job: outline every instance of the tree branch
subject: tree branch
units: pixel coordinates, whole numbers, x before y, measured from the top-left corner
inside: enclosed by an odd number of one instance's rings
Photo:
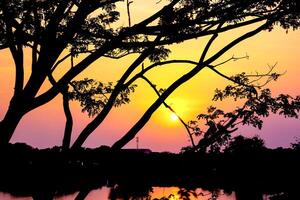
[[[65,84],[66,84],[80,73],[85,69],[98,58],[106,54],[109,50],[114,48],[118,45],[123,45],[121,41],[119,40],[125,37],[129,34],[129,35],[134,33],[134,34],[144,26],[151,22],[158,17],[168,9],[169,9],[175,5],[180,0],[176,0],[171,3],[152,16],[136,25],[133,26],[127,29],[118,36],[112,40],[106,43],[99,49],[87,57],[79,63],[71,70],[69,71],[58,81],[57,86],[52,87],[50,90],[43,94],[38,97],[38,101],[34,103],[33,107],[37,107],[47,102],[56,96],[59,92],[58,88]],[[153,41],[149,43],[145,43],[145,46],[152,45],[153,45]],[[155,43],[157,45],[161,45],[162,43],[160,41]],[[248,22],[249,24],[254,23],[254,21],[250,22]],[[194,37],[189,37],[192,38],[197,36],[192,36]]]
[[[57,67],[59,65],[71,56],[72,56],[72,53],[69,53],[55,63],[51,69],[51,72],[53,72]],[[53,86],[55,86],[54,84]]]
[[[63,107],[65,115],[66,120],[65,124],[64,137],[63,135],[62,148],[63,150],[67,150],[70,148],[71,138],[73,127],[73,119],[72,114],[70,109],[68,91],[68,87],[64,87],[66,88],[62,89],[63,101]]]
[[[38,57],[38,43],[37,39],[41,33],[40,28],[40,23],[38,19],[38,15],[36,6],[34,6],[33,10],[34,20],[35,34],[36,34],[35,38],[37,38],[33,41],[32,50],[32,69],[34,65],[36,65]]]
[[[63,75],[63,77],[59,80],[57,82],[54,86],[44,93],[35,98],[35,102],[33,102],[31,106],[33,109],[42,105],[46,103],[52,99],[60,92],[60,88],[67,84],[74,78],[79,74],[97,59],[105,54],[108,50],[112,48],[112,45],[111,47],[108,43],[105,45],[100,49],[93,53],[76,65]]]
[[[80,148],[88,137],[99,125],[105,118],[108,114],[112,108],[116,99],[120,93],[123,89],[123,85],[126,80],[131,74],[150,54],[155,47],[155,45],[148,47],[132,64],[131,64],[123,75],[118,82],[110,96],[108,101],[103,109],[100,114],[97,115],[83,130],[75,141],[72,147],[73,149]],[[158,37],[154,40],[157,41],[157,42],[162,38]]]
[[[202,63],[200,63],[194,68],[189,72],[184,75],[178,79],[166,89],[164,93],[152,104],[144,114],[132,128],[119,140],[112,145],[112,149],[120,149],[124,147],[128,142],[132,140],[144,125],[148,122],[152,115],[160,105],[164,102],[167,97],[171,94],[180,86],[189,80],[202,70],[204,67],[209,65],[221,56],[230,49],[236,45],[240,42],[247,39],[265,29],[271,22],[269,22],[264,24],[256,29],[245,34],[236,39],[224,47],[224,48]],[[206,46],[210,47],[210,41],[209,41]],[[210,40],[214,40],[213,36]]]
[[[16,45],[18,46],[17,51],[15,56],[13,56],[14,58],[15,66],[16,70],[15,85],[15,91],[14,96],[17,95],[21,94],[22,90],[23,92],[24,80],[24,56],[23,49],[22,45]]]
[[[184,75],[178,79],[162,93],[159,97],[148,109],[144,114],[130,130],[120,139],[112,145],[112,149],[116,149],[115,150],[123,148],[127,143],[133,139],[136,135],[144,126],[150,119],[152,115],[158,108],[167,98],[170,94],[171,94],[180,86],[184,83],[191,79],[193,77],[200,71],[205,67],[205,64],[202,62],[196,65],[192,70]],[[217,35],[215,33],[206,45],[206,47],[210,47],[211,43],[216,39]],[[201,59],[203,55],[202,53],[201,57]]]
[[[212,63],[213,62],[220,57],[230,49],[235,46],[242,41],[247,39],[266,29],[269,25],[271,25],[273,21],[267,21],[267,22],[255,29],[249,32],[248,32],[234,40],[228,44],[223,48],[204,62],[208,63]]]
[[[24,65],[23,56],[24,58],[23,52],[23,48],[22,44],[17,44],[15,45],[14,41],[14,37],[18,37],[17,32],[13,33],[13,19],[11,15],[10,17],[10,12],[5,9],[3,9],[3,14],[6,25],[7,39],[8,46],[13,58],[15,65],[16,74],[15,78],[14,93],[14,97],[16,97],[20,95],[23,89],[24,81]]]
[[[209,29],[194,33],[182,34],[181,34],[176,37],[172,39],[166,39],[162,40],[157,44],[160,45],[167,45],[172,44],[186,40],[205,36],[215,34],[217,31],[215,30],[208,30],[218,24],[213,24]],[[226,32],[230,30],[235,29],[266,20],[266,19],[267,18],[263,17],[261,18],[257,18],[236,24],[230,25],[226,25],[228,26],[218,29],[218,33],[221,33]],[[133,48],[144,47],[152,43],[151,41],[147,41],[145,42],[124,42],[123,41],[122,46],[126,48]],[[156,35],[160,34],[164,35],[164,33],[163,32],[159,32],[155,33],[149,32],[148,33],[145,31],[146,32],[141,32],[139,34]],[[168,27],[161,26],[157,26],[158,31],[159,30],[168,30]],[[150,27],[146,27],[142,29],[139,30],[146,30]],[[136,32],[137,35],[139,32]],[[129,33],[130,32],[126,33],[129,34]]]
[[[205,58],[207,53],[208,53],[208,51],[210,48],[212,44],[218,36],[218,30],[222,27],[223,23],[220,23],[217,28],[217,30],[216,28],[217,32],[213,34],[213,35],[208,42],[205,47],[200,58],[199,63],[202,63],[203,62]]]
[[[139,28],[144,27],[145,27],[149,24],[157,19],[170,9],[176,5],[180,0],[172,0],[171,3],[165,6],[160,10],[151,16],[139,23],[133,26],[135,29],[136,30],[142,30]]]
[[[175,5],[179,0],[172,1],[167,7],[166,5],[163,9],[147,19],[132,27],[122,33],[118,36],[111,40],[106,42],[102,47],[91,54],[84,59],[73,68],[66,73],[57,83],[56,85],[51,88],[43,94],[35,98],[37,101],[33,102],[30,109],[33,109],[49,101],[55,97],[59,92],[59,88],[67,84],[80,73],[96,60],[107,53],[110,50],[114,48],[118,45],[120,45],[120,39],[125,37],[127,33],[135,34],[138,29],[146,25],[156,19],[160,14],[164,13],[166,9]],[[89,11],[90,10],[86,10],[81,13],[78,10],[76,15],[69,26],[69,31],[61,38],[59,46],[61,47],[65,46],[71,37],[71,34],[81,21],[80,19],[83,19],[83,16],[86,16]],[[119,0],[113,0],[108,3],[117,2]],[[104,1],[101,5],[108,2],[109,1]],[[156,45],[159,42],[155,42]],[[153,43],[149,46],[151,46],[155,43]],[[59,52],[60,50],[56,51]],[[57,48],[60,49],[62,48]]]
[[[62,142],[62,149],[65,151],[69,149],[70,148],[71,138],[73,127],[73,119],[72,114],[70,109],[69,100],[68,90],[68,86],[64,86],[66,87],[61,88],[60,93],[62,94],[63,98],[63,108],[66,120],[65,125],[64,134]],[[56,83],[56,82],[51,72],[48,75],[49,80],[52,85],[55,85]],[[74,87],[73,84],[72,86]]]
[[[130,8],[130,4],[134,2],[130,0],[126,0],[127,13],[128,19],[128,26],[131,27],[131,19]]]
[[[156,67],[161,66],[167,65],[170,64],[187,64],[198,65],[198,62],[193,61],[189,60],[170,60],[168,61],[158,62],[151,65],[145,68],[140,72],[135,75],[129,80],[128,80],[124,85],[125,88],[132,84],[139,78],[140,78],[147,72]]]
[[[102,57],[105,57],[113,59],[119,59],[125,57],[129,55],[141,53],[142,52],[128,52],[124,53],[120,55],[113,56],[108,54],[106,54]]]
[[[241,82],[238,82],[230,77],[227,76],[216,69],[215,70],[215,66],[210,65],[206,66],[217,74],[226,79],[232,82],[237,84],[238,85],[239,85],[247,87],[251,87],[252,88],[253,86],[248,85]]]
[[[242,59],[247,59],[250,57],[248,55],[241,57],[234,57],[234,54],[232,57],[220,63],[214,65],[213,67],[215,68],[219,66],[223,65],[233,60],[234,61],[236,61]]]

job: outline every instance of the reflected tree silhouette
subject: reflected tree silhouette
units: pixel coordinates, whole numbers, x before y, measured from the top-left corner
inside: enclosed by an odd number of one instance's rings
[[[152,186],[146,185],[145,186],[134,183],[131,185],[126,185],[118,184],[112,187],[111,188],[109,194],[109,199],[113,200],[122,199],[126,200],[137,199],[151,199],[150,192],[152,192],[153,191]]]
[[[240,190],[235,191],[236,196],[236,200],[263,200],[263,193],[254,189],[248,188],[243,188]]]
[[[91,191],[91,189],[83,189],[85,190],[81,190],[75,198],[74,200],[85,200],[85,199]]]

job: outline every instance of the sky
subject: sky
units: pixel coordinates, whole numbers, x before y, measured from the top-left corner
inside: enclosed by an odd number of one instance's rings
[[[287,31],[277,27],[271,32],[263,32],[241,43],[221,57],[217,62],[223,61],[233,56],[242,56],[249,55],[249,59],[244,59],[228,63],[218,68],[223,74],[232,75],[244,71],[249,73],[264,72],[268,71],[268,65],[276,65],[276,71],[286,73],[279,80],[269,85],[274,95],[282,93],[294,96],[300,95],[299,77],[300,73],[300,63],[299,59],[300,49],[300,31]],[[199,74],[176,90],[166,101],[185,121],[194,120],[199,113],[203,113],[208,106],[215,104],[229,111],[236,107],[236,102],[211,102],[214,89],[223,87],[230,82],[205,68]],[[60,145],[62,140],[65,121],[62,108],[62,97],[59,95],[51,102],[27,114],[16,129],[12,142],[25,142],[35,147],[44,148]],[[127,105],[113,109],[107,118],[89,138],[83,146],[96,147],[102,145],[111,145],[128,131],[157,97],[145,82],[137,80],[138,89],[131,97],[131,103]],[[188,136],[182,124],[177,120],[172,120],[172,113],[162,106],[154,114],[151,119],[138,135],[140,148],[149,148],[155,151],[179,152],[181,147],[189,145]],[[265,140],[267,146],[273,148],[281,146],[288,147],[291,142],[295,141],[295,137],[300,137],[300,126],[299,119],[290,119],[277,116],[272,116],[264,120],[264,125],[261,131],[248,127],[242,127],[235,133],[250,136],[258,134]],[[137,55],[131,55],[123,59],[117,60],[101,58],[80,75],[77,79],[88,77],[105,82],[118,80],[124,71]],[[0,120],[2,119],[6,111],[13,90],[14,74],[14,68],[11,56],[7,50],[0,50]],[[191,68],[187,65],[168,65],[154,70],[146,75],[160,88],[165,88]],[[199,60],[199,55],[207,38],[192,40],[176,45],[168,46],[172,51],[169,59],[190,59],[195,61]],[[137,22],[149,15],[163,5],[154,2],[137,0],[132,5],[131,9],[133,23]],[[74,128],[72,141],[91,119],[86,113],[82,113],[79,104],[72,101],[71,106],[74,119]],[[210,50],[209,55],[221,48],[228,42],[251,27],[222,34]],[[25,53],[26,73],[24,77],[28,78],[30,71],[30,51],[26,48]],[[133,140],[125,148],[135,148],[137,141]],[[126,17],[122,17],[119,23],[123,25],[127,24]],[[59,77],[63,70],[58,70],[55,76]],[[47,88],[50,83],[46,83],[41,92]],[[150,65],[147,60],[145,66]],[[67,62],[61,67],[66,67]]]

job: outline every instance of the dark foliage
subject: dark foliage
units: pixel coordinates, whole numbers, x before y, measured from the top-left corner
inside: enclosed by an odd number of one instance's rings
[[[284,94],[280,94],[276,97],[272,96],[270,89],[263,89],[261,87],[274,80],[276,81],[280,75],[270,71],[269,73],[262,75],[257,74],[255,75],[239,74],[229,78],[234,84],[226,86],[223,90],[217,89],[216,90],[212,101],[221,101],[229,98],[242,104],[242,106],[237,106],[232,112],[226,112],[211,105],[207,110],[207,113],[199,114],[197,117],[198,121],[193,121],[189,122],[189,127],[193,135],[200,138],[198,145],[194,150],[204,152],[220,152],[224,147],[228,146],[231,139],[231,133],[236,131],[240,125],[249,125],[259,129],[261,129],[263,125],[263,118],[269,117],[272,114],[277,114],[292,118],[298,118],[298,114],[300,110],[300,96],[294,97]],[[204,120],[208,128],[202,131],[199,127],[199,121]],[[258,83],[262,78],[266,78],[260,86]],[[182,150],[193,150],[193,149],[186,148]]]
[[[110,95],[114,89],[114,86],[112,82],[105,84],[101,82],[96,81],[92,79],[87,79],[79,81],[72,81],[71,84],[73,86],[73,90],[69,94],[69,99],[72,100],[79,101],[82,108],[82,112],[87,112],[89,116],[93,116],[100,113],[103,108],[106,104]],[[129,94],[134,92],[137,85],[132,85],[127,88],[123,89],[119,94],[119,96],[115,99],[114,106],[117,107],[130,102]]]
[[[116,152],[106,147],[94,149],[83,149],[67,152],[58,147],[40,150],[32,148],[23,144],[10,145],[0,148],[1,168],[0,190],[18,196],[33,196],[42,198],[48,196],[49,200],[56,196],[70,194],[79,191],[82,197],[86,195],[92,190],[106,186],[111,188],[111,198],[119,198],[123,199],[135,197],[135,198],[148,197],[152,187],[167,187],[176,186],[180,188],[178,195],[183,199],[188,199],[194,196],[200,197],[209,193],[199,193],[194,189],[199,188],[208,191],[215,197],[224,193],[230,193],[234,191],[240,197],[260,197],[264,194],[270,194],[274,199],[286,197],[297,199],[298,195],[298,186],[292,180],[300,179],[298,171],[300,162],[299,150],[289,149],[264,149],[260,140],[256,138],[245,138],[237,137],[230,148],[235,150],[219,154],[210,154],[186,153],[182,154],[162,153],[151,153],[147,154],[137,151],[120,151]],[[126,171],[120,170],[120,166],[126,166]],[[167,199],[172,197],[167,194],[162,198]]]

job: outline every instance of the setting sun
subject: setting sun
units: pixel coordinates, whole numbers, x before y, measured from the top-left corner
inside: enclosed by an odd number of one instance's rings
[[[177,121],[178,120],[178,116],[174,113],[172,113],[171,116],[170,116],[172,121]]]

